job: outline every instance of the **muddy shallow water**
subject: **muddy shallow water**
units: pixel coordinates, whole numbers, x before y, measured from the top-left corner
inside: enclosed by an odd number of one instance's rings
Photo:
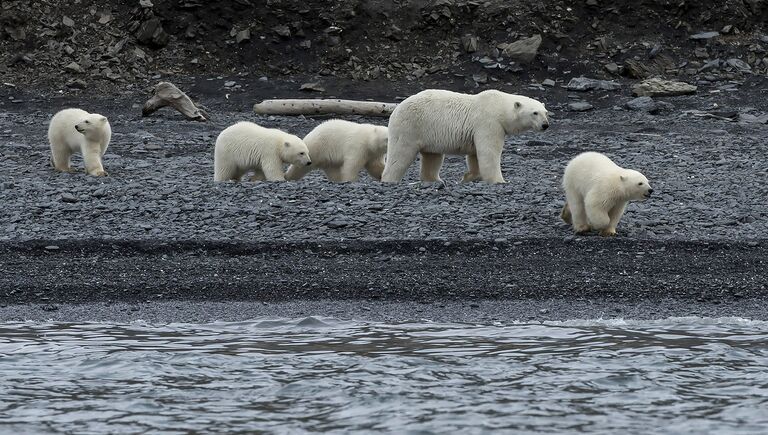
[[[494,429],[513,429],[526,432],[648,433],[760,433],[768,422],[764,409],[768,406],[768,324],[736,318],[676,318],[657,321],[580,321],[485,325],[430,323],[387,324],[307,317],[298,319],[259,319],[245,322],[200,324],[10,323],[0,324],[0,393],[2,397],[0,430],[23,432],[70,432],[93,433],[137,431],[159,432],[264,430],[284,433],[376,431],[394,433],[487,433]]]

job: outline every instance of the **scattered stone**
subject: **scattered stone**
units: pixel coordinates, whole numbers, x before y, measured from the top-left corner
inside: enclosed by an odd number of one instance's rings
[[[72,194],[67,192],[61,194],[61,201],[67,203],[76,203],[78,202],[78,198]]]
[[[484,84],[488,82],[488,74],[484,72],[480,72],[480,73],[473,74],[472,78],[476,83],[480,84]]]
[[[651,112],[656,110],[656,105],[652,97],[646,96],[642,96],[631,100],[625,103],[624,107],[630,110],[639,111],[644,111]]]
[[[720,36],[720,33],[716,31],[711,31],[709,32],[704,32],[696,34],[690,36],[690,39],[697,40],[707,40],[715,37]]]
[[[544,79],[541,84],[544,86],[550,87],[554,87],[556,84],[556,82],[554,80],[550,79]]]
[[[622,87],[619,83],[612,81],[601,80],[582,77],[572,78],[566,86],[568,90],[573,91],[605,90],[617,90]]]
[[[590,103],[583,101],[578,101],[576,102],[572,102],[568,104],[568,108],[570,111],[579,112],[583,112],[591,110],[594,108]]]
[[[140,6],[144,8],[151,8],[154,6],[151,0],[140,0]]]
[[[505,57],[521,63],[529,63],[534,59],[541,44],[542,40],[542,36],[538,34],[529,38],[525,38],[514,42],[510,44],[501,44],[498,48],[502,50],[502,55]]]
[[[67,82],[66,86],[73,89],[85,89],[87,88],[87,84],[84,80],[80,79],[75,79]]]
[[[635,96],[649,96],[653,97],[664,96],[673,96],[694,94],[697,90],[697,86],[691,85],[687,83],[653,78],[644,81],[632,87],[632,94]]]
[[[727,65],[728,65],[740,71],[741,72],[747,73],[752,72],[750,65],[743,61],[737,58],[731,58],[726,61]]]
[[[291,37],[291,31],[289,27],[285,25],[279,25],[271,28],[277,34],[282,37],[288,38]]]
[[[470,35],[465,35],[461,40],[463,48],[464,48],[465,52],[470,53],[475,53],[478,49],[478,38],[474,36]]]
[[[65,26],[69,27],[73,27],[75,23],[74,22],[72,19],[66,16],[64,16],[62,20],[62,22]]]
[[[325,92],[325,88],[322,86],[317,82],[307,82],[309,83],[305,83],[300,86],[300,91],[311,92]]]
[[[170,37],[163,28],[160,19],[155,17],[148,20],[142,23],[136,35],[138,41],[142,44],[156,48],[161,48],[167,45],[170,39]]]
[[[227,81],[224,83],[224,87],[232,87],[236,85],[236,82],[234,81]]]
[[[56,245],[48,245],[43,248],[46,250],[51,251],[55,251],[60,249],[60,247]]]
[[[107,196],[107,193],[105,189],[103,188],[99,188],[91,193],[91,196],[95,198],[102,198]]]
[[[732,32],[733,28],[733,26],[731,25],[726,25],[721,29],[720,33],[724,34],[728,34]]]
[[[84,72],[82,68],[79,64],[75,62],[72,62],[68,64],[63,68],[67,71],[75,73],[82,73]]]
[[[612,74],[618,74],[620,69],[618,65],[614,62],[612,62],[605,65],[606,72],[607,71]]]
[[[251,37],[250,29],[246,29],[241,31],[236,34],[236,42],[239,43],[246,42],[250,41]]]

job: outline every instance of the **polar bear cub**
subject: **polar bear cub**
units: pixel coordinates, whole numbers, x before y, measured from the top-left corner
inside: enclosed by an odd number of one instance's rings
[[[541,102],[524,96],[509,94],[495,90],[487,90],[475,95],[464,94],[443,90],[425,90],[407,98],[396,107],[389,119],[389,139],[386,166],[381,180],[385,182],[399,182],[417,155],[421,152],[421,181],[440,181],[439,173],[445,154],[466,155],[469,171],[464,177],[464,181],[479,180],[490,183],[504,183],[500,165],[505,136],[529,130],[545,130],[549,127],[548,112]]]
[[[265,128],[251,122],[238,122],[222,131],[218,136],[215,144],[214,159],[214,181],[221,181],[231,180],[238,181],[249,171],[255,172],[250,180],[285,181],[285,176],[283,168],[284,163],[306,166],[312,164],[309,151],[305,143],[298,137],[277,129]]]
[[[566,197],[566,202],[560,215],[566,223],[571,224],[577,233],[583,233],[593,230],[599,231],[601,236],[616,236],[616,227],[624,213],[629,200],[644,200],[650,197],[653,191],[646,177],[638,171],[623,168],[617,165],[605,155],[595,152],[585,152],[572,159],[565,168],[562,184]]]
[[[78,152],[82,154],[87,174],[94,176],[108,176],[102,165],[102,159],[111,139],[111,128],[107,118],[99,114],[91,113],[75,108],[68,108],[60,111],[54,115],[49,124],[48,135],[52,156],[52,164],[55,169],[62,172],[72,172],[70,165],[70,159],[71,155]]]
[[[297,180],[303,177],[312,169],[322,169],[326,174],[329,180],[336,182],[346,182],[357,181],[361,170],[365,168],[373,178],[380,180],[385,164],[384,158],[387,151],[387,127],[365,124],[361,124],[338,119],[327,121],[319,125],[303,138],[312,157],[313,163],[311,168],[305,165],[291,165],[286,174],[286,180]]]

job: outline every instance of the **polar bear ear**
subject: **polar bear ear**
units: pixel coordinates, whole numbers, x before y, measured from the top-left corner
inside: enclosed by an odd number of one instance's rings
[[[285,141],[284,144],[285,147],[288,148],[290,147],[290,143],[287,141]]]
[[[102,116],[100,119],[100,120],[102,123],[106,123],[108,121],[106,117]]]
[[[622,175],[620,175],[620,179],[621,181],[625,181],[626,179],[626,177]]]
[[[515,109],[520,109],[522,106],[522,104],[518,101],[517,100],[514,104]]]

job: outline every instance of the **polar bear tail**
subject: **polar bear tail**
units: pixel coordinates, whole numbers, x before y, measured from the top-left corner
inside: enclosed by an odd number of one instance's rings
[[[572,217],[570,209],[567,202],[566,202],[563,207],[561,212],[561,216],[562,220],[568,224],[572,224]]]

